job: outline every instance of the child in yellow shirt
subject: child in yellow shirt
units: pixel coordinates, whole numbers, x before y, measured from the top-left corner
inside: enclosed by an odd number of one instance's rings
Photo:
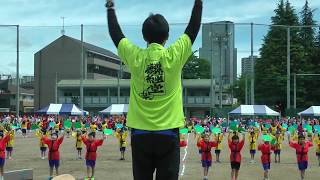
[[[216,161],[216,162],[220,163],[221,162],[220,160],[220,156],[222,148],[222,143],[224,136],[224,134],[219,133],[215,135],[213,135],[213,140],[215,143],[216,141],[218,145],[215,147]]]
[[[316,155],[318,159],[319,167],[320,165],[320,133],[316,136],[315,134],[313,138],[315,144],[316,150]]]
[[[254,163],[255,156],[256,152],[256,142],[258,138],[258,134],[253,131],[251,131],[248,135],[249,148],[250,152],[251,159],[250,163]]]
[[[26,121],[22,121],[21,126],[22,135],[24,138],[27,137],[27,122]]]
[[[7,159],[10,159],[11,161],[12,157],[12,153],[14,145],[14,139],[15,131],[13,130],[10,129],[12,128],[8,128],[8,131],[5,133],[10,136],[10,140],[7,142],[6,147],[7,155]]]
[[[281,158],[280,157],[281,152],[282,148],[283,139],[284,139],[280,131],[277,131],[275,136],[272,135],[271,137],[275,140],[275,144],[272,145],[272,149],[274,150],[275,158],[275,163],[280,163]]]
[[[95,122],[92,122],[90,125],[91,132],[97,133],[96,132],[97,128],[97,124],[96,126]]]
[[[120,128],[122,129],[117,129],[115,135],[116,139],[117,137],[119,141],[120,150],[121,154],[121,156],[120,160],[125,160],[124,156],[127,144],[126,139],[128,135],[128,131],[124,128]]]
[[[39,130],[36,132],[36,136],[40,139],[39,140],[40,153],[41,153],[40,157],[43,161],[45,158],[47,149],[47,145],[43,143],[42,139],[45,137],[48,137],[48,132],[45,130]]]
[[[77,131],[73,133],[72,132],[72,136],[76,139],[76,143],[75,146],[77,150],[78,154],[78,159],[82,159],[82,144],[83,146],[82,137],[81,139],[82,134],[80,130]]]

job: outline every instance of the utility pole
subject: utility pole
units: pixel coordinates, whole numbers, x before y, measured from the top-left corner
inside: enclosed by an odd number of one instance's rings
[[[84,104],[83,98],[84,94],[83,80],[84,78],[84,49],[83,45],[84,47],[83,32],[83,24],[81,24],[81,55],[80,72],[80,106],[81,110],[83,110]]]
[[[215,87],[214,76],[214,72],[213,55],[213,30],[212,26],[214,25],[210,24],[210,29],[211,29],[209,34],[210,38],[211,50],[210,49],[211,61],[211,70],[210,87],[210,116],[213,116],[213,109],[215,106]]]
[[[255,82],[254,84],[255,78],[254,79],[255,73],[255,66],[253,54],[253,23],[251,23],[251,65],[252,69],[251,76],[251,105],[254,105],[255,103],[255,95],[254,91],[255,87]]]
[[[17,30],[17,48],[16,46],[17,52],[16,51],[17,55],[17,58],[16,56],[17,60],[16,73],[16,83],[17,87],[16,100],[16,116],[18,121],[19,119],[20,103],[20,86],[19,88],[20,84],[19,71],[19,25],[16,26]]]
[[[219,107],[221,110],[222,106],[222,92],[223,88],[222,75],[222,44],[223,38],[221,35],[219,38],[218,36],[219,44],[219,65],[220,67],[219,70],[220,68],[219,73]]]
[[[61,17],[62,21],[62,26],[61,35],[65,35],[65,21],[66,17]]]
[[[291,59],[290,52],[290,28],[288,25],[287,30],[287,109],[290,109],[291,105],[289,104],[291,103],[290,100],[290,63]]]

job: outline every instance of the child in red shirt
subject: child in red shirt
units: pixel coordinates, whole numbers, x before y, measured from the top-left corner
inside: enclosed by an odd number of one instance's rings
[[[53,178],[53,170],[55,167],[56,173],[56,175],[59,175],[60,156],[60,154],[59,149],[64,139],[64,134],[60,137],[58,137],[58,134],[54,132],[53,132],[50,139],[48,138],[44,135],[42,135],[42,142],[47,145],[49,150],[48,153],[48,158],[49,162],[50,172],[49,180]]]
[[[6,145],[9,141],[10,139],[10,135],[11,131],[6,135],[4,137],[3,131],[1,131],[0,134],[0,180],[3,180],[3,174],[5,162],[5,153]]]
[[[204,169],[204,176],[203,180],[207,180],[208,178],[208,171],[212,164],[212,160],[211,149],[218,146],[218,143],[216,142],[210,141],[210,134],[205,133],[203,137],[203,140],[200,140],[200,138],[198,138],[197,143],[198,148],[201,149],[201,154],[202,166]]]
[[[309,148],[313,146],[312,141],[306,141],[304,135],[300,134],[298,137],[298,142],[291,141],[290,135],[288,136],[289,146],[297,150],[296,151],[298,165],[299,171],[300,169],[301,180],[304,180],[305,174],[305,170],[307,169],[308,165],[308,152]]]
[[[261,153],[261,162],[263,166],[264,170],[264,180],[268,180],[269,178],[269,177],[268,173],[270,169],[270,165],[271,161],[270,159],[271,153],[271,146],[269,141],[264,141],[264,144],[260,144],[258,147],[258,150],[261,151],[262,155]]]
[[[86,159],[87,173],[88,180],[92,179],[93,180],[94,178],[95,167],[97,154],[96,155],[97,148],[103,144],[103,142],[106,138],[106,136],[104,134],[102,139],[98,140],[95,139],[95,132],[91,132],[88,134],[88,138],[86,138],[83,134],[82,139],[83,142],[86,146],[86,150],[87,148],[85,159]],[[91,171],[91,175],[90,177],[90,173]]]
[[[231,175],[231,179],[233,180],[237,180],[241,164],[241,151],[244,145],[245,141],[245,136],[243,133],[242,138],[240,141],[239,134],[237,133],[230,134],[232,133],[230,133],[228,137],[228,145],[231,152],[230,155],[231,168],[232,170]]]

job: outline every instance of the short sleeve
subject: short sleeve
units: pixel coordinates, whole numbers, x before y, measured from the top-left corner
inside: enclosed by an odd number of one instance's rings
[[[291,140],[289,143],[289,146],[296,149],[297,148],[297,144],[292,142]]]
[[[96,146],[101,146],[103,144],[103,140],[98,140],[95,142]]]
[[[184,34],[173,44],[168,48],[169,53],[174,57],[175,57],[177,61],[179,61],[181,66],[184,66],[187,61],[192,53],[192,43],[188,35]]]
[[[87,145],[87,138],[83,136],[81,136],[81,138],[84,144]]]
[[[129,70],[130,68],[130,67],[133,62],[137,57],[141,49],[137,46],[130,42],[127,38],[123,38],[119,43],[118,48],[118,54],[121,60],[124,64],[128,66]]]

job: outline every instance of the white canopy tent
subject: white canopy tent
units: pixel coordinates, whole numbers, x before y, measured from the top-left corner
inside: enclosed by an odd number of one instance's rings
[[[51,104],[47,106],[35,112],[35,113],[39,114],[56,115],[63,115],[61,114],[70,115],[75,115],[73,116],[80,115],[87,115],[89,114],[88,111],[85,111],[81,109],[74,104]]]
[[[297,114],[300,116],[320,116],[320,106],[312,106],[307,109]]]
[[[120,114],[127,113],[128,111],[128,106],[130,105],[126,104],[112,104],[112,105],[105,109],[101,111],[100,112],[100,113],[105,114]]]
[[[256,116],[254,115],[263,116],[280,116],[280,113],[273,110],[267,106],[265,105],[242,105],[227,114],[231,115],[235,115],[250,116]]]

